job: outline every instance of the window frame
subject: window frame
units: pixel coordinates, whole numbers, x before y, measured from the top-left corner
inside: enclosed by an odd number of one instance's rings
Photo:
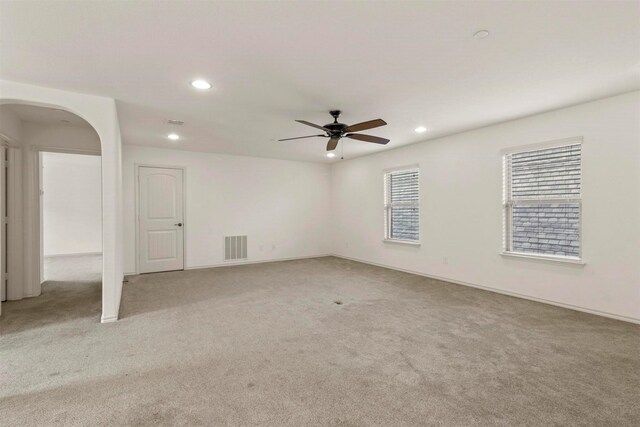
[[[556,261],[584,265],[583,254],[583,248],[584,244],[582,227],[583,205],[583,150],[584,144],[583,136],[579,136],[508,148],[501,151],[501,156],[503,176],[502,185],[503,196],[502,200],[503,234],[501,255],[512,257]],[[511,172],[508,168],[508,156],[513,154],[539,150],[564,147],[572,145],[580,145],[580,196],[569,198],[534,198],[515,201],[511,199]],[[532,252],[521,252],[512,250],[513,243],[512,238],[512,206],[517,205],[542,205],[545,204],[577,204],[579,209],[578,224],[578,238],[579,244],[577,257],[561,255],[543,254]]]
[[[420,180],[420,168],[419,164],[413,164],[383,170],[383,182],[384,230],[384,242],[395,243],[417,246],[421,246],[421,202],[422,198]],[[416,240],[391,238],[391,208],[400,206],[405,207],[416,207],[418,210],[418,239]],[[387,179],[391,174],[412,171],[417,171],[417,178],[418,200],[415,202],[391,202],[390,179]]]

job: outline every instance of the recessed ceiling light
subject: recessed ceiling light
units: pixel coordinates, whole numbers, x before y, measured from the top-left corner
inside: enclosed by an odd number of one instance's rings
[[[472,36],[477,39],[482,39],[488,37],[490,34],[488,30],[479,30]]]
[[[178,140],[180,138],[178,134],[172,133],[168,135],[168,138],[171,140]]]
[[[325,155],[330,158],[331,158],[335,157],[335,153],[331,152],[330,152]]]
[[[211,88],[211,84],[208,82],[204,80],[195,80],[190,84],[194,87],[198,89],[203,89],[201,90],[209,89]]]
[[[423,126],[420,126],[415,129],[415,132],[419,133],[423,133],[427,131],[427,128]]]

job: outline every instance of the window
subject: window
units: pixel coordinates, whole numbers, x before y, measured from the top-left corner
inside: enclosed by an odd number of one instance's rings
[[[416,167],[387,172],[384,177],[385,193],[385,240],[401,241],[415,243],[419,242],[419,171]]]
[[[562,144],[504,154],[504,252],[555,258],[562,258],[579,260],[581,256],[581,138],[575,138]]]

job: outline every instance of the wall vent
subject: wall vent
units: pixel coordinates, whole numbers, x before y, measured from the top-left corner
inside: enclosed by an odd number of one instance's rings
[[[184,121],[178,120],[171,119],[167,120],[168,125],[169,124],[181,126],[184,125]]]
[[[238,236],[226,236],[224,239],[224,261],[242,260],[247,259],[247,235],[240,235]]]

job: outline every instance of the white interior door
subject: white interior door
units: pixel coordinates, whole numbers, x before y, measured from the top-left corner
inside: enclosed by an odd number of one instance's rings
[[[139,167],[138,172],[139,189],[138,193],[139,223],[139,267],[140,273],[180,270],[184,269],[183,240],[184,229],[183,206],[183,173],[182,169],[147,167]]]

